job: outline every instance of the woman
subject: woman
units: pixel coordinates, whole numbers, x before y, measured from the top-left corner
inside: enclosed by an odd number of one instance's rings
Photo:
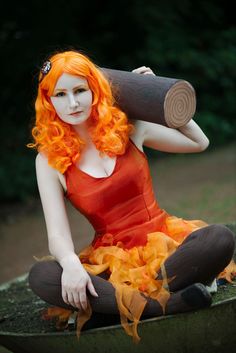
[[[68,316],[74,310],[79,310],[77,331],[89,317],[91,307],[93,312],[104,317],[120,316],[122,324],[127,333],[138,339],[137,324],[140,318],[187,311],[211,305],[211,296],[205,286],[213,281],[231,260],[234,248],[234,240],[232,232],[222,225],[208,225],[201,221],[187,221],[170,215],[160,208],[154,197],[148,162],[143,150],[144,145],[161,151],[179,153],[200,152],[206,149],[209,141],[197,124],[192,120],[185,126],[177,130],[149,122],[136,121],[131,124],[124,113],[116,107],[109,84],[99,69],[86,56],[74,51],[55,54],[44,65],[40,72],[38,94],[36,101],[36,123],[32,133],[36,142],[29,147],[36,147],[39,152],[36,158],[36,169],[38,185],[47,227],[49,250],[55,260],[38,262],[34,265],[29,274],[29,283],[33,291],[45,301],[58,307],[68,309]],[[94,241],[78,255],[75,251],[64,202],[64,197],[68,198],[77,209],[88,218],[95,230]],[[153,74],[149,68],[143,67],[133,71],[142,74]],[[133,326],[127,325],[128,321],[134,322]],[[59,314],[55,309],[50,315]]]

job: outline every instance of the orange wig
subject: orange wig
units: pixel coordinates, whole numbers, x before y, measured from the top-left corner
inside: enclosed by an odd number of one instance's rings
[[[47,156],[49,165],[61,172],[64,173],[70,165],[78,160],[85,143],[74,130],[72,126],[62,121],[58,116],[51,102],[50,98],[53,94],[54,88],[59,77],[64,73],[79,76],[87,79],[88,83],[93,95],[92,108],[90,118],[89,132],[95,146],[101,153],[105,153],[111,157],[117,155],[124,154],[129,137],[135,127],[129,123],[125,114],[115,104],[110,85],[100,70],[87,56],[75,51],[67,51],[53,55],[50,59],[51,69],[44,77],[40,71],[38,93],[35,104],[36,116],[36,123],[32,130],[32,135],[34,139],[34,143],[27,144],[29,148],[35,148]]]

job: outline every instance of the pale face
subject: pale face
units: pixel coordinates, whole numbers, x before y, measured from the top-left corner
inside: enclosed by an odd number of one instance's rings
[[[61,120],[69,124],[74,125],[80,125],[87,121],[91,113],[92,103],[92,93],[85,78],[64,73],[59,78],[54,89],[53,95],[50,98],[53,105],[57,114]]]

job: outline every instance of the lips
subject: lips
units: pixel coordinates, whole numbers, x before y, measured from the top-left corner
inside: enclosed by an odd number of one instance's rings
[[[82,113],[82,111],[78,111],[76,112],[68,114],[74,116],[75,116],[81,113]]]

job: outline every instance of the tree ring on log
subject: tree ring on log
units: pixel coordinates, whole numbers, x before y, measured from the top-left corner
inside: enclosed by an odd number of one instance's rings
[[[194,115],[196,110],[196,98],[195,91],[192,85],[188,82],[184,80],[179,80],[173,85],[168,90],[164,100],[164,112],[165,120],[168,126],[174,128],[178,128],[187,124]]]

